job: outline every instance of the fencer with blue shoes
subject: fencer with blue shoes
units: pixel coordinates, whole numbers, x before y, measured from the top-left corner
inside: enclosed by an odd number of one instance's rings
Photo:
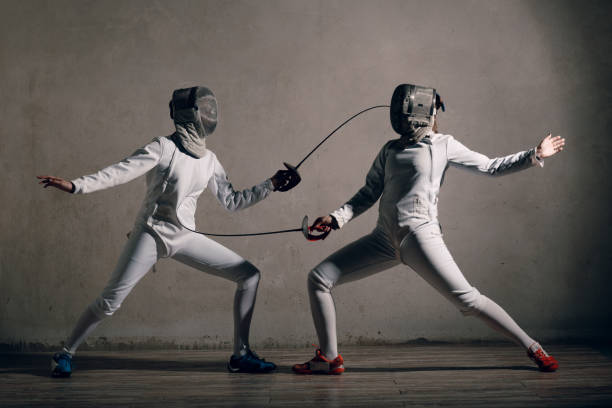
[[[53,355],[51,363],[52,375],[54,377],[70,377],[72,373],[72,358],[70,354],[64,352],[60,352]]]
[[[265,361],[265,359],[260,358],[256,353],[247,348],[241,356],[232,355],[227,366],[229,372],[234,373],[242,372],[245,373],[266,373],[274,371],[277,367],[274,363]]]

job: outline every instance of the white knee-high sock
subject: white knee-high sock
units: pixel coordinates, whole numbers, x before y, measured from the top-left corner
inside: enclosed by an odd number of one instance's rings
[[[335,359],[338,355],[337,344],[336,321],[336,314],[334,302],[330,291],[326,291],[322,290],[309,280],[308,287],[311,310],[315,327],[317,334],[321,351],[328,359]]]
[[[82,314],[76,324],[70,336],[66,342],[63,351],[71,354],[74,354],[79,346],[86,338],[99,324],[103,319],[99,317],[88,307]]]
[[[492,300],[483,296],[485,300],[479,310],[479,314],[475,315],[478,317],[488,325],[497,331],[505,335],[518,344],[523,346],[526,349],[536,342],[526,334],[520,327],[508,314],[505,310]]]

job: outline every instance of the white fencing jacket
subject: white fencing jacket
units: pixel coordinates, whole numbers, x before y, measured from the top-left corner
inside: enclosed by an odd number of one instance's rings
[[[391,140],[384,145],[376,157],[366,177],[365,185],[347,202],[340,208],[331,213],[340,227],[372,206],[380,197],[378,225],[399,242],[408,230],[429,221],[436,221],[438,196],[445,172],[450,164],[463,167],[493,176],[502,175],[528,168],[537,164],[543,167],[543,162],[535,154],[535,148],[510,155],[491,159],[484,155],[470,150],[450,135],[434,133],[428,136],[418,143],[407,145],[399,139]]]
[[[90,193],[128,182],[146,173],[147,191],[135,224],[148,227],[161,239],[165,250],[163,256],[171,256],[181,244],[181,240],[188,239],[189,231],[181,227],[180,223],[189,228],[195,229],[195,213],[197,199],[207,187],[223,206],[230,211],[244,209],[266,198],[274,188],[271,180],[267,179],[251,188],[240,191],[235,191],[222,166],[214,153],[208,149],[203,157],[197,159],[179,150],[169,137],[158,137],[120,162],[107,167],[95,173],[71,180],[75,187],[75,194]]]

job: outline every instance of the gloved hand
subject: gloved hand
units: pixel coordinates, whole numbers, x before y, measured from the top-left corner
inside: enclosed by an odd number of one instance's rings
[[[326,215],[328,216],[319,217],[315,220],[312,226],[308,227],[307,232],[303,233],[309,241],[316,241],[325,239],[329,235],[331,231],[339,228],[336,219],[330,215]],[[317,232],[320,234],[315,234],[312,232]],[[307,218],[305,218],[305,222],[307,222]]]
[[[445,104],[440,95],[436,93],[436,103],[435,101],[436,110],[438,110],[442,109],[443,112],[445,112]]]
[[[285,164],[288,170],[278,170],[275,175],[270,178],[274,186],[274,191],[280,191],[284,192],[289,190],[296,186],[301,181],[301,177],[295,168],[289,165]]]
[[[326,216],[318,217],[314,222],[311,228],[321,231],[331,230],[337,230],[339,227],[336,218],[331,215]]]

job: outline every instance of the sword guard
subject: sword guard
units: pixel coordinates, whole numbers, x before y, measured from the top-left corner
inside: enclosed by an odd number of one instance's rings
[[[307,240],[312,242],[325,239],[329,234],[331,232],[331,228],[327,227],[320,227],[314,228],[309,226],[308,216],[306,214],[302,221],[302,232],[304,236]],[[322,232],[319,234],[313,234],[313,232]]]
[[[277,190],[283,192],[287,191],[291,189],[301,182],[301,177],[296,167],[288,163],[284,162],[284,165],[290,173],[290,176],[286,180],[285,184],[277,188]]]
[[[318,227],[316,228],[310,227],[309,226],[308,231],[307,239],[312,242],[313,241],[323,240],[328,236],[331,231],[331,227]],[[311,232],[318,231],[323,232],[320,234],[316,235]]]

